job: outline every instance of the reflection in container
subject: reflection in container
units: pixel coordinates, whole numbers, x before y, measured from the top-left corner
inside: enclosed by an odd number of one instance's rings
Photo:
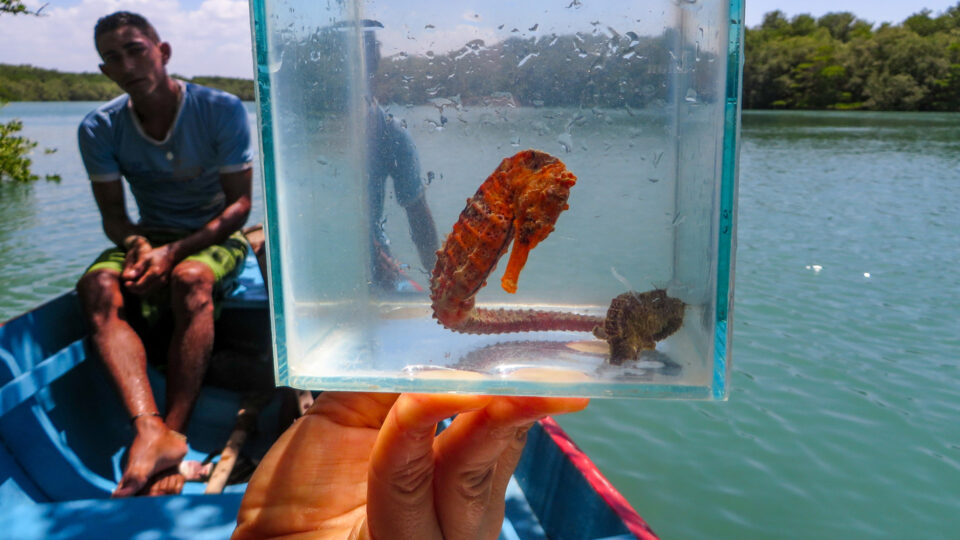
[[[259,59],[283,58],[278,68],[258,71],[278,379],[281,383],[319,389],[486,392],[513,394],[726,398],[739,110],[739,5],[707,0],[694,3],[557,6],[554,2],[492,3],[480,10],[455,1],[434,7],[426,18],[412,4],[349,2],[325,5],[299,1],[254,5]],[[563,212],[527,260],[514,294],[466,276],[458,264],[440,272],[464,285],[457,299],[473,298],[476,308],[560,313],[581,321],[579,326],[489,335],[457,333],[437,323],[429,290],[440,232],[448,243],[485,238],[489,231],[455,230],[466,202],[500,162],[526,148],[557,158],[576,179]],[[632,352],[610,355],[606,319],[612,300],[624,294],[646,298],[634,291],[659,291],[684,306],[663,329],[633,339]],[[485,249],[504,254],[507,244],[481,241]],[[384,129],[406,144],[383,144]],[[421,209],[410,214],[412,201],[420,201]]]

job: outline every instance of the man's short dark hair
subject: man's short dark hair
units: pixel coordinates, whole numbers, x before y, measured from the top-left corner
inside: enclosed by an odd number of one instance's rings
[[[156,43],[160,43],[160,38],[155,28],[151,25],[147,19],[140,15],[135,13],[123,11],[119,11],[103,17],[97,21],[94,31],[95,42],[103,34],[117,29],[123,26],[131,26],[140,30],[143,34]]]

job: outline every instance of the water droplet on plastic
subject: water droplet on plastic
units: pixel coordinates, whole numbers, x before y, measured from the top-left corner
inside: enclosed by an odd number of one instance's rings
[[[611,272],[614,278],[623,285],[625,289],[629,290],[633,290],[634,288],[626,278],[617,271],[615,267],[611,267]]]
[[[516,135],[511,136],[510,144],[514,147],[519,147],[520,145],[520,137],[518,134],[514,134]]]
[[[539,56],[539,53],[531,53],[526,56],[518,63],[517,67],[521,67],[531,59],[536,57]]]
[[[537,30],[540,24],[536,23],[531,27],[527,30],[532,32]]]
[[[283,63],[283,51],[281,50],[277,56],[271,55],[269,63],[268,68],[270,72],[275,73],[279,71],[282,67]]]
[[[695,103],[697,100],[697,95],[696,91],[692,88],[689,88],[684,98],[686,102],[691,103]]]

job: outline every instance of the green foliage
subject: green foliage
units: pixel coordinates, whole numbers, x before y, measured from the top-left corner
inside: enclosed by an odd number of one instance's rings
[[[38,176],[32,173],[30,167],[32,162],[27,156],[37,143],[18,135],[22,127],[22,122],[16,119],[0,124],[0,182],[9,181],[26,183],[37,180]],[[21,14],[39,15],[39,11],[31,12],[18,0],[0,0],[0,14],[16,15]],[[60,182],[60,175],[45,175],[48,181]],[[0,108],[5,105],[2,93],[4,85],[0,83]],[[56,151],[47,148],[48,153]]]
[[[0,100],[13,101],[105,101],[116,97],[121,91],[113,82],[100,73],[67,73],[25,65],[16,66],[0,64]],[[252,80],[222,77],[198,77],[191,79],[177,77],[188,81],[224,90],[234,94],[244,100],[251,101],[255,98]]]
[[[960,111],[960,3],[941,14],[934,16],[930,10],[923,10],[909,17],[899,25],[884,23],[878,27],[847,12],[829,13],[815,20],[808,15],[798,15],[789,20],[781,11],[768,12],[759,26],[745,31],[744,108],[850,109]]]
[[[255,88],[252,80],[246,79],[212,76],[199,76],[191,79],[177,77],[187,81],[228,92],[238,97],[244,101],[255,101]]]
[[[681,38],[669,29],[658,36],[640,36],[631,31],[624,34],[600,32],[542,36],[538,38],[515,37],[489,45],[480,40],[470,41],[459,49],[443,54],[428,53],[417,55],[402,53],[382,58],[366,90],[384,103],[418,105],[453,101],[465,105],[487,104],[584,107],[623,107],[640,108],[657,103],[667,103],[674,99],[676,73],[684,72],[684,90],[691,99],[709,101],[718,99],[718,61],[708,53],[698,51],[695,43],[687,43],[675,49]],[[350,54],[341,30],[322,27],[301,35],[288,34],[279,39],[274,53],[281,59],[274,79],[283,82],[273,91],[277,103],[308,111],[334,111],[343,109],[347,98],[347,69],[359,61],[346,61]]]
[[[848,12],[829,13],[817,18],[804,14],[789,18],[781,11],[768,12],[760,25],[745,31],[744,108],[851,109],[960,111],[960,2],[941,14],[922,9],[898,25],[886,23],[877,26]],[[490,45],[478,40],[445,55],[400,55],[384,58],[371,82],[372,92],[384,103],[424,104],[435,98],[455,96],[467,104],[506,94],[518,104],[578,106],[617,106],[642,107],[650,103],[673,100],[671,75],[683,66],[697,65],[690,78],[698,100],[716,99],[717,90],[709,82],[716,74],[708,57],[693,63],[694,46],[684,45],[671,56],[666,52],[681,43],[671,29],[658,36],[610,35],[602,33],[516,38]],[[276,97],[282,101],[308,103],[310,110],[341,109],[347,92],[342,33],[328,28],[286,33],[278,42],[280,70],[277,76],[285,81]],[[0,65],[0,101],[106,101],[120,93],[116,86],[100,73],[65,73],[28,66]],[[253,81],[222,77],[195,77],[193,82],[229,91],[245,100],[254,100]],[[25,9],[19,0],[0,0],[0,13],[25,13]]]
[[[37,143],[19,135],[22,125],[21,121],[15,119],[4,123],[0,123],[0,182],[9,181],[26,183],[38,180],[38,176],[32,173],[30,168],[32,161],[27,157],[31,150],[36,147]],[[57,175],[46,175],[46,180],[59,182],[61,178]],[[47,153],[55,151],[47,149]]]
[[[120,92],[117,86],[101,73],[66,73],[24,65],[16,66],[0,64],[0,102],[13,101],[105,101],[116,97]],[[29,182],[40,179],[29,169],[33,161],[27,156],[38,144],[20,135],[22,124],[18,119],[0,125],[0,181]],[[249,101],[254,99],[253,81],[223,77],[195,77],[192,82],[225,90]],[[0,0],[0,13],[6,13],[9,6],[13,10],[13,0]],[[60,175],[46,175],[46,180],[60,182]],[[46,153],[56,151],[47,148]],[[10,13],[25,12],[21,10]]]
[[[29,12],[20,0],[0,0],[0,14],[10,14],[14,15],[21,14],[28,14]]]

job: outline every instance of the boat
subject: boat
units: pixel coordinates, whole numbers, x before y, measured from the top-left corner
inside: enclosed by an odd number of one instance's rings
[[[17,539],[108,538],[166,538],[199,540],[228,538],[235,526],[235,519],[246,484],[241,480],[210,492],[210,484],[188,482],[180,496],[109,498],[121,474],[124,451],[133,434],[123,408],[99,362],[92,358],[76,292],[71,290],[0,326],[0,537]],[[546,418],[530,429],[526,448],[508,489],[501,540],[564,539],[656,539],[652,530],[554,420]],[[257,391],[206,382],[187,432],[191,447],[186,459],[207,460],[220,454],[222,463],[238,432],[247,438],[237,462],[255,463],[280,433],[282,398],[274,390],[254,418],[255,429],[237,430],[250,399],[266,386],[273,390],[268,298],[256,257],[249,255],[237,289],[226,301],[218,323],[215,356],[230,347],[266,364],[266,370],[255,370]],[[163,399],[163,377],[151,366],[150,378],[159,402]]]

